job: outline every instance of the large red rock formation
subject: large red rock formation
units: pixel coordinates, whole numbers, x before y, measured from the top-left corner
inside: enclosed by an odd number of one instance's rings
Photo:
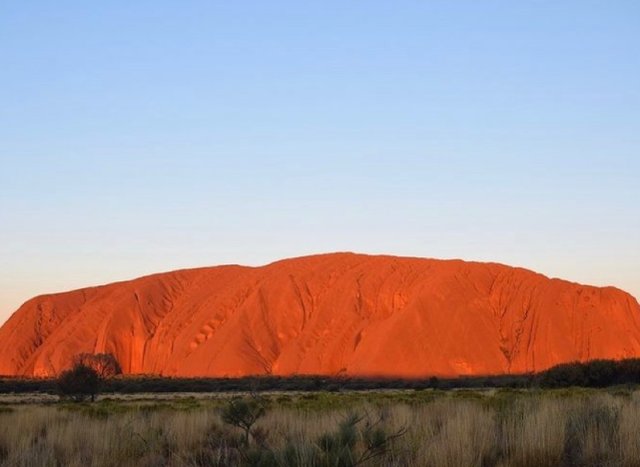
[[[494,264],[350,254],[344,253],[289,259],[261,267],[226,266],[171,272],[114,284],[35,298],[23,305],[0,330],[0,375],[55,375],[81,353],[113,353],[125,372],[185,376],[237,376],[259,374],[299,374],[395,376],[464,375],[538,371],[558,363],[597,358],[615,359],[640,356],[640,307],[634,297],[614,288],[597,288],[549,278],[527,270]]]

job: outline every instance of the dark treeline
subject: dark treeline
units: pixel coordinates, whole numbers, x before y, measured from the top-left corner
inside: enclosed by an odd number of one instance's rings
[[[307,376],[280,377],[276,376],[262,376],[235,378],[173,378],[153,376],[122,376],[106,380],[102,389],[102,393],[135,393],[192,392],[303,391],[337,391],[391,389],[438,389],[507,388],[521,389],[532,388],[595,387],[640,384],[640,359],[630,359],[621,361],[595,360],[584,363],[572,363],[562,364],[540,373],[532,374],[500,375],[447,378],[408,379]],[[0,393],[16,393],[39,392],[55,394],[57,390],[56,380],[52,379],[7,378],[0,378]]]

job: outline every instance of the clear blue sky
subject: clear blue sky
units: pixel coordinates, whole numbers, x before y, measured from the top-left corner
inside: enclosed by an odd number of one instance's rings
[[[339,250],[504,262],[580,282],[621,287],[640,297],[640,1],[373,1],[360,2],[60,1],[1,2],[0,16],[0,323],[27,297],[177,268],[230,263],[260,264],[284,257]]]

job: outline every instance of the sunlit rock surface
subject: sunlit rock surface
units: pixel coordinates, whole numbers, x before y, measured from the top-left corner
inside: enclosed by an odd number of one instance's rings
[[[337,253],[284,260],[262,267],[225,266],[170,272],[114,284],[35,298],[23,305],[0,330],[0,375],[53,376],[69,366],[77,353],[114,353],[124,373],[193,376],[290,375],[297,374],[419,377],[435,375],[475,375],[539,371],[562,362],[600,358],[640,357],[640,307],[635,299],[619,289],[585,286],[502,265],[412,258]]]

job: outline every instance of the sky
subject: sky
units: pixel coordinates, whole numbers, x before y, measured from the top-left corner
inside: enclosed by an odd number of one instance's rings
[[[585,284],[617,286],[640,298],[640,2],[630,1],[369,1],[363,2],[233,1],[40,1],[0,3],[0,323],[32,296],[122,280],[160,271],[228,263],[259,265],[283,258],[323,252],[345,251],[500,262]]]

